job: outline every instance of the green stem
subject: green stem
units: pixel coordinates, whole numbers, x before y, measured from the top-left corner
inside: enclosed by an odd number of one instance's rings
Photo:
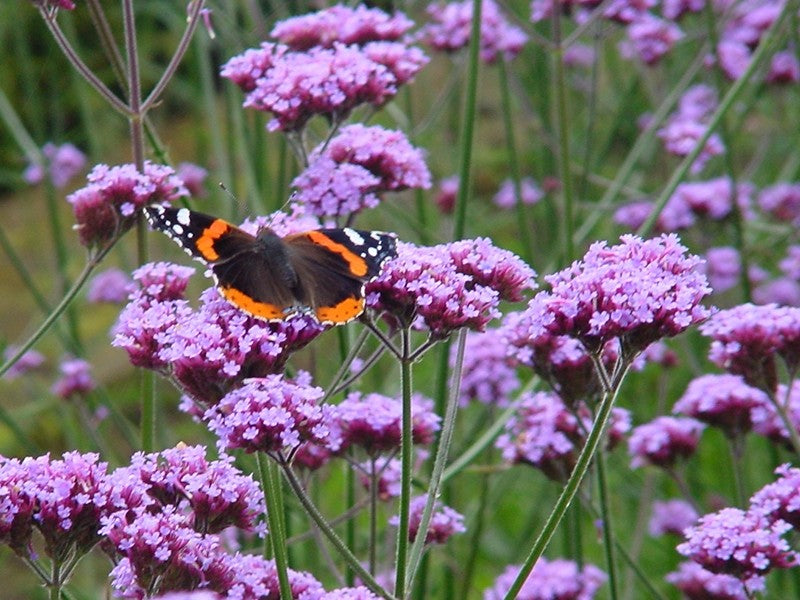
[[[550,541],[557,527],[575,496],[601,441],[603,432],[609,418],[619,390],[619,384],[612,390],[604,393],[596,419],[576,462],[575,466],[542,530],[522,566],[518,575],[505,596],[503,600],[513,600],[516,596],[539,558],[542,554]]]
[[[616,600],[618,596],[617,572],[614,554],[614,546],[612,538],[613,529],[609,507],[609,501],[607,479],[605,469],[605,452],[603,448],[600,448],[596,455],[597,480],[601,513],[603,544],[611,599]]]
[[[448,456],[454,430],[459,397],[466,336],[467,330],[462,328],[458,334],[456,350],[456,361],[453,369],[449,393],[443,417],[443,423],[432,472],[428,485],[426,502],[414,542],[410,551],[408,573],[406,577],[406,589],[410,588],[421,559],[424,549],[424,545],[436,501],[443,478],[444,469]]]
[[[282,523],[280,489],[279,479],[277,475],[277,468],[274,462],[260,452],[256,452],[256,458],[265,496],[267,516],[269,527],[269,535],[278,576],[281,600],[292,600],[291,586],[288,577],[288,562],[285,531]]]
[[[747,67],[740,77],[736,79],[709,120],[705,132],[697,141],[693,150],[689,153],[675,170],[656,201],[652,212],[636,232],[639,236],[647,236],[652,230],[659,215],[677,187],[683,180],[694,162],[704,148],[707,141],[731,108],[762,62],[773,50],[783,22],[791,12],[793,3],[786,2],[780,14],[762,37],[760,42],[753,54]]]
[[[530,264],[533,259],[533,249],[525,207],[522,200],[521,181],[521,175],[517,153],[511,102],[511,96],[505,60],[501,58],[497,63],[500,85],[503,117],[508,153],[509,168],[513,185],[518,223],[518,229],[523,249],[523,258]]]
[[[376,570],[377,532],[378,489],[379,478],[376,469],[376,461],[374,456],[370,456],[369,462],[370,468],[369,510],[369,544],[368,551],[369,555],[368,564],[369,571],[374,574]]]
[[[558,133],[558,172],[561,183],[562,201],[562,216],[565,264],[572,261],[574,252],[574,202],[572,188],[572,178],[569,165],[569,139],[567,123],[568,109],[567,105],[565,72],[563,58],[563,48],[561,44],[561,10],[552,10],[553,45],[552,56],[554,75],[554,91],[556,118]]]
[[[469,197],[469,190],[470,174],[476,111],[477,86],[478,80],[481,16],[482,0],[472,0],[472,15],[468,63],[467,85],[460,137],[461,152],[459,170],[459,185],[456,202],[453,239],[458,240],[464,237],[465,231],[467,202]]]
[[[378,595],[388,600],[393,600],[392,596],[378,584],[374,577],[363,567],[358,559],[344,543],[310,499],[291,468],[285,464],[281,464],[285,476],[292,490],[308,514],[336,549],[342,559],[346,561],[350,568],[354,570],[364,585]]]
[[[394,595],[401,599],[405,597],[407,566],[408,568],[408,549],[410,506],[413,448],[411,402],[412,390],[412,366],[409,357],[411,352],[410,343],[410,332],[408,328],[402,328],[401,333],[402,344],[401,355],[402,425],[401,434],[401,487],[396,552],[396,573]]]

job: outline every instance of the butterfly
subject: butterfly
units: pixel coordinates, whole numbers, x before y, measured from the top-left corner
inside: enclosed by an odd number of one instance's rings
[[[266,321],[282,321],[296,314],[309,314],[322,324],[335,325],[349,322],[363,313],[365,307],[364,288],[366,283],[379,275],[385,262],[396,256],[396,237],[390,233],[342,228],[318,229],[281,237],[269,228],[263,228],[254,236],[220,218],[187,209],[153,205],[145,208],[145,214],[152,228],[163,232],[194,258],[209,266],[216,286],[226,300],[244,312]]]

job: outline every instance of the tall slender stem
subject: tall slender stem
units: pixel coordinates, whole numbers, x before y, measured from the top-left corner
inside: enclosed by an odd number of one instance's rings
[[[618,598],[618,583],[616,563],[614,553],[614,545],[612,536],[613,528],[610,512],[607,479],[605,471],[605,459],[604,450],[601,448],[597,453],[595,462],[597,473],[597,479],[602,522],[603,548],[606,560],[606,564],[610,594],[610,599],[615,600]]]
[[[411,353],[410,342],[410,330],[404,327],[401,331],[401,339],[402,343],[400,364],[401,368],[402,416],[401,441],[401,487],[397,539],[396,562],[395,596],[401,599],[405,597],[407,567],[408,563],[408,548],[410,505],[413,438],[412,437],[412,416],[411,411],[412,375],[411,362],[409,358]]]
[[[479,60],[481,13],[482,4],[481,0],[473,0],[472,7],[472,15],[468,63],[468,73],[466,94],[461,127],[460,139],[461,153],[459,169],[459,187],[456,200],[455,219],[453,238],[457,240],[463,238],[465,230],[467,201],[469,197],[469,187],[476,107],[477,87],[479,68]]]
[[[553,61],[555,106],[558,135],[558,170],[561,183],[562,201],[562,209],[561,213],[563,228],[562,236],[564,245],[564,263],[572,262],[574,251],[574,204],[570,166],[569,137],[567,123],[568,108],[567,103],[563,56],[563,48],[561,44],[561,10],[552,10],[553,49],[551,59]]]
[[[281,511],[280,486],[275,464],[266,456],[258,451],[256,458],[265,495],[267,516],[269,527],[269,538],[271,545],[279,582],[280,596],[281,600],[292,600],[291,588],[288,576],[288,561],[285,532],[282,521]]]

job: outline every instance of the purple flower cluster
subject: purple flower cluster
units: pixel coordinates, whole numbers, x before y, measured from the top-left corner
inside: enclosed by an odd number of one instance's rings
[[[735,3],[731,6],[730,15],[726,15],[725,25],[716,51],[722,71],[731,79],[738,79],[745,71],[749,63],[753,51],[760,41],[762,36],[769,28],[781,12],[784,2],[767,0],[751,0],[744,3]]]
[[[110,268],[100,273],[91,280],[87,294],[87,300],[91,303],[103,303],[120,304],[126,300],[130,291],[131,279],[127,273],[117,268]]]
[[[686,204],[680,200],[677,196],[673,195],[667,202],[657,217],[654,228],[655,232],[664,233],[675,232],[692,226],[695,222],[694,216]],[[649,217],[655,206],[654,202],[644,199],[628,203],[621,206],[614,212],[614,221],[630,230],[637,230]]]
[[[464,524],[464,517],[455,510],[436,501],[434,505],[427,533],[425,539],[425,544],[444,544],[452,535],[466,531]],[[412,543],[417,535],[427,499],[426,494],[412,499],[410,504],[409,527],[409,539]],[[399,523],[399,516],[392,516],[388,523],[396,527]]]
[[[767,438],[776,443],[791,449],[790,435],[783,420],[775,408],[774,403],[770,402],[759,405],[753,408],[751,414],[754,432]],[[779,383],[775,395],[776,399],[784,408],[790,423],[795,429],[800,430],[800,380],[794,380],[790,387]]]
[[[532,205],[537,203],[544,197],[544,193],[532,177],[525,177],[520,180],[520,200],[521,204]],[[517,201],[514,183],[511,179],[505,179],[501,185],[498,191],[493,198],[494,204],[500,208],[505,209],[510,209],[516,206]]]
[[[411,188],[430,188],[431,176],[425,163],[422,151],[412,146],[403,132],[384,129],[379,126],[368,127],[360,124],[355,124],[346,127],[326,145],[321,145],[312,152],[310,165],[291,183],[297,190],[292,200],[299,210],[313,215],[339,217],[352,215],[365,208],[372,208],[378,204],[380,193],[387,191],[399,191]]]
[[[295,381],[291,381],[280,375],[269,375],[265,377],[246,379],[242,385],[225,395],[216,406],[211,407],[204,416],[210,429],[220,438],[220,446],[228,450],[242,449],[249,453],[259,451],[278,456],[284,456],[302,443],[308,441],[338,449],[340,442],[336,433],[328,424],[337,416],[332,406],[318,404],[324,393],[323,389],[310,385],[310,375],[301,372]]]
[[[675,45],[684,35],[681,29],[675,23],[658,17],[648,12],[644,12],[635,17],[626,28],[629,43],[634,55],[638,56],[646,65],[651,66],[657,64]]]
[[[592,600],[607,578],[604,572],[592,564],[586,564],[581,567],[575,562],[564,559],[555,559],[551,560],[541,557],[537,561],[516,597],[519,600]],[[503,573],[497,577],[492,586],[484,591],[483,600],[502,600],[519,574],[520,566],[507,566]]]
[[[712,573],[726,573],[734,576],[747,584],[749,579],[758,578],[774,568],[788,568],[798,565],[798,558],[783,536],[792,526],[781,520],[771,521],[751,511],[745,511],[735,508],[725,508],[719,511],[701,516],[697,524],[685,530],[685,541],[676,547],[679,553],[690,558]]]
[[[671,468],[679,459],[688,457],[695,452],[705,425],[696,419],[662,416],[654,419],[650,422],[634,428],[628,441],[629,453],[632,457],[631,467],[635,468],[650,464],[664,468]]]
[[[4,374],[3,378],[7,380],[12,380],[31,371],[37,370],[43,366],[45,362],[45,357],[39,352],[35,350],[29,350],[23,354],[21,358]],[[10,345],[5,348],[3,355],[4,360],[8,360],[16,354],[18,350],[17,346]]]
[[[767,395],[761,390],[747,385],[742,377],[728,374],[719,375],[708,374],[696,378],[690,382],[682,397],[673,406],[673,413],[681,413],[722,429],[727,435],[734,437],[748,432],[752,427],[752,411],[757,408],[763,410],[771,406]]]
[[[301,348],[323,331],[323,327],[307,316],[301,315],[280,323],[263,322],[242,312],[223,299],[215,289],[210,288],[201,294],[199,310],[193,310],[182,297],[192,270],[162,262],[143,266],[133,274],[140,287],[131,293],[129,304],[124,308],[114,329],[113,345],[124,348],[135,365],[157,370],[174,381],[178,387],[200,406],[212,405],[245,378],[262,376],[279,371],[291,353]]]
[[[209,172],[204,168],[191,162],[182,162],[177,165],[176,175],[184,184],[190,195],[195,198],[204,198],[207,194],[204,184]]]
[[[361,447],[370,455],[397,450],[400,446],[401,435],[402,405],[400,400],[375,393],[363,395],[358,392],[353,392],[335,408],[333,416],[335,426],[341,437],[341,451],[354,446]],[[412,399],[412,438],[414,443],[424,445],[432,443],[436,432],[439,430],[441,418],[434,413],[432,400],[416,395]]]
[[[86,246],[91,247],[106,243],[125,232],[133,225],[137,213],[146,205],[156,203],[171,202],[182,196],[188,195],[188,191],[170,167],[159,165],[146,161],[143,173],[139,173],[134,165],[126,164],[112,167],[102,164],[96,165],[87,177],[88,185],[67,196],[67,200],[72,206],[81,243]]]
[[[648,530],[651,536],[660,536],[665,534],[682,535],[684,529],[694,524],[698,517],[697,512],[691,504],[684,500],[678,499],[666,501],[657,501],[653,503],[651,516],[648,527]]]
[[[86,360],[75,358],[63,360],[59,366],[61,377],[54,383],[51,389],[52,393],[64,400],[68,400],[75,396],[84,396],[96,388],[96,384],[90,373],[91,366]]]
[[[362,45],[375,41],[399,41],[414,23],[401,12],[390,15],[376,8],[368,8],[361,4],[353,8],[342,5],[335,5],[325,9],[304,15],[288,18],[277,23],[269,35],[295,51],[305,51],[315,47],[331,47],[337,42],[349,45]]]
[[[32,534],[35,527],[44,539],[45,553],[55,561],[62,562],[70,555],[80,556],[89,551],[102,538],[98,532],[101,518],[106,514],[109,504],[109,487],[107,481],[107,463],[100,462],[98,455],[69,452],[55,461],[48,455],[35,458],[27,457],[22,460],[0,457],[0,542],[8,544],[13,551],[24,558],[33,558]]]
[[[366,286],[368,305],[393,317],[403,326],[412,325],[416,328],[430,331],[432,336],[441,338],[462,327],[482,331],[491,319],[499,316],[498,307],[500,300],[518,301],[525,290],[534,288],[534,271],[513,253],[496,247],[488,239],[478,238],[430,247],[421,247],[408,243],[398,243],[398,257],[387,264],[380,276]]]
[[[336,7],[277,23],[272,35],[286,43],[264,43],[257,49],[250,49],[231,59],[222,67],[221,75],[232,80],[246,93],[244,106],[272,113],[273,118],[268,125],[269,130],[300,131],[313,116],[321,115],[336,123],[341,122],[358,105],[366,103],[379,108],[396,94],[399,86],[410,81],[429,60],[421,51],[398,40],[412,24],[402,15],[390,16],[377,9]]]
[[[800,224],[800,184],[796,183],[780,182],[762,189],[759,194],[758,199],[758,203],[761,209],[775,219],[782,222],[789,222],[795,225]]]
[[[460,50],[468,45],[470,36],[473,4],[470,0],[430,5],[427,10],[432,21],[421,30],[420,37],[434,49],[439,51],[454,52]],[[494,0],[484,0],[481,7],[480,44],[480,56],[483,61],[490,64],[500,59],[510,61],[520,53],[528,38],[524,31],[510,23]]]
[[[133,455],[130,466],[119,468],[109,477],[112,487],[111,500],[116,509],[152,512],[172,505],[185,516],[186,526],[201,534],[218,533],[231,526],[264,534],[265,526],[259,522],[264,513],[264,494],[252,477],[243,475],[233,465],[233,458],[223,455],[219,460],[207,461],[205,447],[181,445],[158,453],[147,454],[140,452]]]
[[[776,481],[763,487],[750,498],[750,511],[770,521],[783,520],[795,528],[800,528],[800,469],[791,467],[788,463],[778,467],[775,472],[779,477]]]
[[[459,187],[459,175],[454,175],[441,179],[438,185],[438,190],[434,198],[434,202],[442,214],[451,214],[454,209]]]
[[[747,593],[747,589],[740,580],[730,575],[713,573],[705,569],[695,562],[687,561],[678,564],[678,570],[668,573],[665,577],[666,581],[676,586],[689,600],[748,600],[751,596]]]
[[[514,463],[525,463],[537,468],[554,481],[564,481],[570,473],[586,434],[592,427],[592,415],[585,405],[579,406],[576,416],[555,393],[539,392],[522,396],[517,412],[505,425],[505,433],[498,438],[495,445],[501,450],[505,460]],[[614,408],[612,413],[607,432],[607,446],[612,448],[630,428],[630,413],[624,409]]]
[[[583,258],[561,272],[545,277],[553,289],[538,293],[529,303],[526,314],[530,324],[529,333],[532,343],[553,336],[567,335],[579,339],[589,352],[599,352],[609,340],[619,339],[624,357],[632,358],[656,340],[675,335],[708,317],[709,311],[699,303],[711,291],[704,276],[697,271],[700,258],[687,254],[676,235],[666,235],[648,240],[624,234],[619,245],[610,247],[604,242],[595,242]]]
[[[743,304],[732,308],[718,312],[699,328],[702,334],[712,339],[709,357],[714,363],[731,373],[743,376],[746,383],[772,394],[777,387],[776,357],[783,359],[789,372],[794,373],[800,363],[800,308],[782,307],[772,304],[760,306]]]
[[[86,155],[72,144],[68,143],[58,146],[52,143],[46,143],[42,149],[43,163],[31,163],[23,173],[23,177],[27,183],[34,185],[43,181],[45,177],[49,177],[50,181],[55,188],[64,188],[71,179],[84,169],[86,165]]]
[[[716,98],[710,88],[701,85],[688,89],[680,101],[678,111],[671,115],[664,127],[658,131],[658,136],[663,140],[665,149],[671,154],[681,157],[686,156],[691,153],[700,137],[705,134],[708,121],[716,107]],[[722,154],[725,150],[722,140],[717,134],[712,134],[706,142],[704,147],[691,167],[691,172],[695,174],[701,172],[708,161],[714,156]]]
[[[493,329],[482,333],[470,332],[466,338],[459,401],[460,406],[466,406],[471,400],[476,400],[484,404],[504,407],[508,405],[513,392],[520,387],[520,382],[507,354],[507,342],[502,330]],[[451,367],[455,364],[456,349],[452,347],[450,359]]]
[[[741,271],[741,259],[738,250],[732,247],[727,246],[725,247],[719,247],[709,248],[705,255],[705,273],[711,286],[715,293],[721,293],[730,289],[737,285],[740,279]]]

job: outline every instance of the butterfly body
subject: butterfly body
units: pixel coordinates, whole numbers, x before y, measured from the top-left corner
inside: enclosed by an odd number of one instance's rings
[[[282,321],[296,314],[309,314],[324,324],[343,324],[359,316],[364,310],[364,284],[378,276],[385,262],[396,255],[394,234],[359,230],[349,228],[313,230],[281,237],[269,228],[263,228],[254,236],[221,219],[184,208],[178,209],[155,205],[144,210],[152,227],[165,233],[194,258],[208,265],[217,287],[223,297],[242,310],[258,318],[269,321]]]

